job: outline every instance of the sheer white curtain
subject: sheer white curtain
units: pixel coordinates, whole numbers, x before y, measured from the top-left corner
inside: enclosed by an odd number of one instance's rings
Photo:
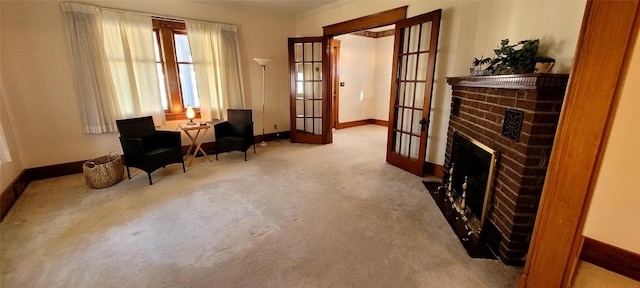
[[[164,123],[164,112],[161,101],[154,54],[152,33],[153,29],[151,17],[147,15],[103,10],[97,7],[76,3],[63,3],[63,9],[67,15],[67,20],[71,36],[77,89],[81,99],[83,120],[85,133],[90,134],[117,132],[114,119],[152,115],[157,123]]]
[[[109,11],[102,11],[103,22],[103,30],[105,42],[105,49],[111,73],[111,77],[114,84],[120,109],[120,115],[124,118],[128,118],[140,116],[153,116],[155,123],[164,123],[165,119],[160,95],[158,74],[156,66],[153,41],[153,26],[151,17],[147,15]]]
[[[63,3],[63,9],[66,13],[71,39],[77,93],[80,94],[84,132],[90,134],[117,132],[115,119],[120,118],[118,102],[116,98],[115,89],[109,75],[111,74],[104,48],[102,33],[102,17],[98,9],[91,6],[73,3]]]
[[[240,54],[235,25],[207,23],[186,20],[187,35],[190,43],[199,97],[201,105],[201,113],[204,119],[208,120],[215,119],[226,119],[226,108],[245,108],[243,82],[240,61]]]

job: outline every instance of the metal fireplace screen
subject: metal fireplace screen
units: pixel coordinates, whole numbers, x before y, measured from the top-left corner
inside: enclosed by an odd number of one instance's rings
[[[456,131],[453,136],[450,163],[454,163],[454,178],[452,182],[454,190],[460,195],[462,194],[462,185],[467,177],[466,203],[476,218],[480,220],[480,228],[484,223],[485,217],[488,211],[491,194],[497,161],[498,151],[492,149],[476,140]]]

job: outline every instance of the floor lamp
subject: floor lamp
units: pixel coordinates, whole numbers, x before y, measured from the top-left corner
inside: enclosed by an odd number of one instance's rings
[[[261,65],[262,71],[262,110],[263,114],[262,129],[263,140],[259,145],[259,146],[264,147],[269,146],[269,143],[268,143],[264,140],[266,136],[265,131],[265,124],[266,120],[265,109],[265,71],[266,65],[275,60],[270,58],[266,58],[254,57],[255,58],[251,58],[260,65]]]

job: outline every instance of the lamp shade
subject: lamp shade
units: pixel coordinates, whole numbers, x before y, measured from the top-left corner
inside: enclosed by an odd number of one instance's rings
[[[275,60],[276,59],[269,58],[253,57],[252,59],[260,65],[263,66],[265,66],[269,63]]]
[[[191,120],[195,118],[195,112],[191,106],[188,106],[186,112],[186,114],[187,118]]]

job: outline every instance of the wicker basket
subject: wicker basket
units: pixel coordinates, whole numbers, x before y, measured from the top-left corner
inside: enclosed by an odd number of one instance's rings
[[[124,165],[122,157],[114,152],[113,152],[108,155],[104,156],[88,161],[83,164],[83,171],[86,183],[90,188],[97,189],[108,187],[120,182],[123,178],[124,172]]]

